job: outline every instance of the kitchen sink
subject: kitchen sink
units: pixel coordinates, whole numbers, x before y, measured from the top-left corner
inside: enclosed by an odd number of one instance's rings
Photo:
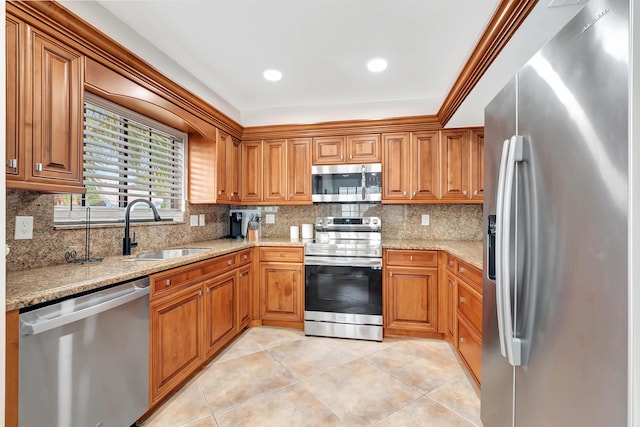
[[[196,254],[209,250],[209,248],[179,248],[177,249],[167,249],[148,253],[138,254],[135,259],[138,260],[154,261],[161,260],[166,260],[184,256]]]

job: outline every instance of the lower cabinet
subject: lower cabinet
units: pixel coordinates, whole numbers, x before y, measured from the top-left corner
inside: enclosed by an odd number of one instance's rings
[[[150,406],[169,394],[210,358],[232,340],[249,323],[252,287],[251,249],[219,257],[151,275],[150,317],[151,321],[150,350]]]
[[[304,309],[303,254],[303,248],[287,248],[267,247],[260,249],[260,316],[263,321],[272,321],[295,322],[297,326],[302,326]]]
[[[447,337],[456,348],[460,357],[467,367],[477,385],[480,386],[481,379],[482,351],[482,275],[480,270],[450,255],[447,255],[447,293],[451,287],[451,297],[447,296]]]
[[[385,269],[383,277],[384,325],[386,334],[414,335],[432,337],[439,337],[438,328],[438,283],[437,253],[433,251],[385,250]]]

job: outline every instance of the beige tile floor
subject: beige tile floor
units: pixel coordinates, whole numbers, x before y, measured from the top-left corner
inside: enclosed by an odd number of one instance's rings
[[[383,343],[312,337],[305,337],[301,331],[278,328],[262,327],[249,329],[173,396],[144,423],[144,427],[229,427],[378,426],[390,427],[433,426],[480,426],[480,400],[449,344],[443,341],[407,338],[385,338]]]

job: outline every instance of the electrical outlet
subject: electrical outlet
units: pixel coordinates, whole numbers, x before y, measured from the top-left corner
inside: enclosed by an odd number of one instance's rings
[[[198,224],[199,220],[198,215],[190,215],[190,226],[198,226]]]
[[[421,223],[423,226],[427,226],[430,225],[430,218],[429,214],[422,214]]]
[[[15,216],[15,229],[14,238],[15,240],[28,239],[33,239],[33,216]]]
[[[205,224],[205,214],[200,214],[199,217],[199,226],[204,226]]]
[[[273,214],[266,214],[265,216],[265,220],[266,224],[275,224],[275,215]]]

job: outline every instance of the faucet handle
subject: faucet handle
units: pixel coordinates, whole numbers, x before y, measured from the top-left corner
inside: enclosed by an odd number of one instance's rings
[[[133,236],[133,237],[130,242],[130,247],[133,248],[137,247],[136,237],[136,233],[134,231]]]

